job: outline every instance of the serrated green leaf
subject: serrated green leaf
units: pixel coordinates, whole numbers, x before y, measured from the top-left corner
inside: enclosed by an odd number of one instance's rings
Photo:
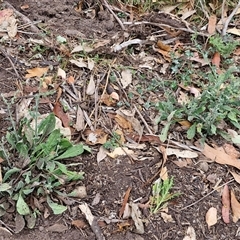
[[[47,202],[50,208],[52,209],[53,213],[57,215],[57,214],[61,214],[68,209],[66,208],[68,207],[61,205],[60,205],[56,203],[55,203],[51,200],[49,196],[47,196]]]
[[[16,203],[17,212],[21,215],[26,215],[30,214],[30,210],[27,204],[24,200],[21,194],[21,192],[18,197],[17,204]]]
[[[81,144],[77,144],[79,145],[75,145],[69,148],[61,155],[54,159],[57,160],[64,159],[74,157],[79,155],[83,153],[84,151],[83,145]]]

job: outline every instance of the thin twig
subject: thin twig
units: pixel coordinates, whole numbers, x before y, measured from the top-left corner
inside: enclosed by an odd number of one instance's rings
[[[234,179],[231,179],[231,180],[227,182],[216,188],[201,198],[195,202],[191,204],[186,206],[179,210],[176,210],[179,212],[184,210],[190,207],[195,205],[200,202],[207,197],[213,193],[220,188],[221,188],[230,183],[234,181]]]
[[[228,26],[231,20],[237,11],[240,7],[240,0],[239,1],[237,5],[229,16],[226,20],[224,24],[224,26],[222,32],[222,36],[225,36],[227,31]]]
[[[174,29],[184,31],[189,33],[196,34],[200,36],[208,37],[211,36],[211,35],[207,33],[203,33],[195,31],[189,28],[181,28],[166,24],[150,22],[146,21],[141,21],[143,22],[125,22],[122,24],[134,26],[137,25],[143,25],[143,24],[156,26],[161,27],[168,27],[168,28],[170,27]]]
[[[141,119],[149,133],[149,134],[153,135],[153,133],[149,127],[147,123],[138,109],[134,104],[134,107],[136,110]]]
[[[106,0],[101,0],[105,3],[104,4],[108,9],[117,21],[122,29],[123,30],[125,30],[125,28],[122,22],[118,17],[113,11],[109,5]]]
[[[12,61],[8,54],[1,45],[0,47],[0,50],[3,55],[7,58],[11,65],[16,75],[19,79],[23,79],[22,78],[19,74],[15,67],[15,66]]]
[[[224,12],[226,0],[223,0],[222,6],[221,9],[221,22],[223,26],[225,23],[224,16]]]
[[[207,11],[205,10],[204,5],[202,1],[203,0],[198,1],[200,2],[201,8],[202,11],[207,19],[209,19],[209,15]],[[205,4],[205,1],[204,2]]]

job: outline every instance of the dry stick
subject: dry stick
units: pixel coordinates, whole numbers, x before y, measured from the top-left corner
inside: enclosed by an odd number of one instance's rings
[[[122,22],[113,11],[109,5],[106,0],[103,0],[104,4],[112,14],[119,24],[121,26],[122,30],[125,30],[125,28]]]
[[[0,46],[0,50],[5,57],[7,58],[11,65],[16,75],[19,79],[23,79],[22,78],[19,74],[15,67],[15,66],[12,61],[8,54],[7,53],[3,48],[3,47]]]
[[[181,28],[165,24],[151,22],[145,21],[141,21],[143,22],[124,22],[125,25],[132,25],[130,26],[139,25],[145,24],[161,27],[166,27],[170,28],[169,27],[174,29],[184,31],[189,33],[196,34],[200,36],[208,37],[211,36],[210,34],[198,32],[193,30],[189,28]]]
[[[149,127],[147,123],[138,109],[134,104],[134,108],[135,108],[137,112],[144,124],[149,133],[149,134],[153,135],[153,133]]]
[[[210,195],[220,188],[223,187],[228,184],[234,181],[234,179],[232,179],[227,182],[216,188],[201,198],[195,202],[191,204],[186,206],[179,210],[176,210],[179,212],[188,208],[194,205],[195,205]]]
[[[221,9],[221,20],[223,26],[225,22],[224,17],[224,11],[226,0],[223,0],[222,6]]]
[[[228,26],[231,20],[237,11],[240,7],[240,0],[239,1],[236,7],[235,8],[226,20],[224,24],[224,26],[222,32],[222,36],[225,36],[227,31]]]
[[[206,18],[209,19],[209,15],[207,11],[205,10],[202,0],[199,1],[201,6],[201,10],[202,10]],[[205,4],[205,1],[204,2]]]

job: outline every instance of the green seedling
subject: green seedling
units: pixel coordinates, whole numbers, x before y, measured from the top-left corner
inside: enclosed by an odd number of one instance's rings
[[[120,146],[120,142],[121,136],[115,132],[113,132],[112,137],[112,138],[104,143],[103,146],[106,149],[112,151],[116,148]]]
[[[155,181],[152,187],[152,196],[150,199],[151,209],[151,213],[155,214],[160,210],[166,207],[168,201],[180,195],[180,193],[170,193],[170,191],[173,185],[173,176],[171,179],[161,180],[160,178]]]
[[[18,128],[12,119],[13,126],[11,131],[7,132],[6,139],[0,146],[0,156],[7,161],[3,165],[3,179],[0,188],[0,196],[10,198],[16,202],[16,209],[19,214],[26,216],[37,217],[35,210],[28,206],[28,203],[33,196],[37,198],[41,196],[46,198],[49,206],[55,214],[59,214],[65,211],[67,207],[51,200],[51,196],[58,196],[64,185],[68,184],[73,181],[82,180],[85,172],[72,171],[68,169],[67,165],[61,162],[61,160],[71,158],[82,154],[85,150],[89,152],[90,150],[87,146],[80,144],[74,145],[61,133],[60,129],[56,128],[56,118],[54,114],[50,114],[44,119],[40,121],[38,113],[34,112],[25,117],[19,124]],[[0,212],[4,216],[4,210]]]
[[[229,37],[228,36],[224,37],[224,39],[220,36],[219,35],[215,35],[215,36],[210,37],[210,41],[209,41],[212,45],[215,51],[219,52],[220,53],[222,57],[226,58],[230,56],[236,48],[236,46],[240,45],[239,41],[235,41]]]

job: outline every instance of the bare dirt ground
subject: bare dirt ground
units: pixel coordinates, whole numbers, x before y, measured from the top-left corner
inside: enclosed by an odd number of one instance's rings
[[[99,146],[91,146],[93,153],[82,155],[74,159],[74,162],[82,162],[81,168],[85,173],[84,181],[75,183],[75,185],[86,185],[87,197],[73,203],[64,214],[55,216],[51,214],[47,218],[40,216],[34,229],[30,230],[26,228],[22,231],[11,236],[0,236],[0,239],[44,240],[55,239],[95,239],[95,235],[89,226],[84,216],[78,208],[79,203],[84,201],[89,205],[94,216],[98,218],[100,227],[105,238],[109,240],[133,239],[140,240],[163,239],[161,240],[183,239],[189,226],[195,229],[197,239],[226,240],[240,239],[239,230],[240,226],[239,222],[227,224],[223,222],[220,215],[217,224],[208,229],[205,219],[206,212],[211,207],[216,207],[220,214],[222,209],[220,189],[214,192],[197,203],[190,207],[185,207],[196,202],[211,191],[218,181],[222,184],[228,182],[232,177],[230,173],[231,168],[213,163],[200,154],[197,159],[193,159],[189,165],[181,168],[173,162],[177,160],[175,156],[169,156],[166,164],[169,176],[174,176],[174,184],[173,191],[182,194],[168,203],[168,214],[172,216],[171,221],[162,218],[160,214],[151,215],[149,209],[141,209],[144,226],[144,233],[140,235],[135,232],[134,224],[129,220],[125,226],[120,226],[121,220],[118,216],[124,195],[128,188],[132,188],[130,196],[131,201],[139,199],[139,203],[145,204],[151,194],[152,177],[158,172],[163,161],[162,155],[157,149],[158,143],[147,144],[143,150],[137,150],[139,161],[133,161],[126,156],[113,159],[107,157],[98,164],[96,158]],[[86,90],[86,79],[89,79],[90,73],[67,63],[61,62],[59,56],[67,58],[67,54],[63,55],[53,43],[58,35],[66,38],[70,49],[83,40],[94,41],[101,39],[109,40],[110,43],[121,39],[132,37],[143,39],[153,30],[148,26],[129,28],[124,32],[116,21],[111,19],[110,14],[105,7],[101,9],[94,1],[86,1],[81,12],[76,11],[76,2],[67,0],[57,1],[36,0],[20,1],[9,0],[8,2],[18,11],[27,17],[33,22],[39,22],[35,25],[44,33],[40,36],[26,32],[32,32],[30,28],[23,29],[16,40],[9,42],[1,43],[6,51],[6,55],[0,53],[0,81],[1,93],[8,93],[18,90],[21,83],[25,90],[27,85],[24,78],[27,69],[35,67],[52,66],[52,72],[56,72],[56,68],[65,66],[68,71],[82,80],[83,84],[78,86],[78,90],[82,91]],[[91,55],[98,54],[99,58],[108,59],[105,63],[101,61],[95,73],[100,79],[108,70],[110,62],[116,60],[117,64],[131,67],[135,72],[132,90],[134,98],[129,107],[140,106],[150,98],[156,98],[161,99],[162,89],[156,89],[154,96],[149,93],[137,93],[135,82],[144,88],[148,87],[150,80],[160,75],[161,79],[171,79],[171,74],[167,72],[163,74],[158,70],[138,69],[138,59],[134,59],[134,53],[116,53],[108,51],[108,45],[97,49],[95,53]],[[41,59],[33,55],[33,46],[29,39],[43,39],[46,35],[51,40],[49,48],[43,51]],[[1,217],[2,226],[15,230],[15,215],[10,213]],[[7,128],[10,124],[6,114],[1,114],[0,128],[1,137],[6,134]],[[152,118],[157,115],[152,108],[147,109],[141,108],[144,119]],[[72,220],[80,220],[85,224],[80,230],[72,225]],[[229,185],[234,190],[236,195],[240,196],[239,185],[232,181]],[[52,112],[48,104],[40,103],[40,111],[45,112]],[[93,109],[94,99],[86,98],[86,109]],[[110,130],[111,124],[107,126],[106,121],[100,116],[97,126],[105,125]],[[191,44],[188,34],[183,33],[181,40],[187,44]],[[13,114],[21,97],[11,106]],[[118,89],[122,99],[126,97],[123,89]],[[0,108],[6,109],[6,106],[1,99]],[[97,195],[100,199],[96,203],[92,203]],[[181,138],[181,132],[176,132],[177,137]],[[104,89],[104,83],[101,83],[100,89]],[[141,75],[146,76],[139,82]],[[161,130],[156,130],[155,134],[159,134]],[[25,5],[29,6],[25,9],[21,9]],[[140,51],[140,47],[136,47],[136,51]],[[8,7],[1,3],[2,8]],[[11,58],[12,66],[7,56]],[[24,24],[20,18],[20,25]],[[149,46],[149,52],[153,51]],[[219,144],[212,139],[213,143]],[[58,228],[56,224],[60,224]]]

